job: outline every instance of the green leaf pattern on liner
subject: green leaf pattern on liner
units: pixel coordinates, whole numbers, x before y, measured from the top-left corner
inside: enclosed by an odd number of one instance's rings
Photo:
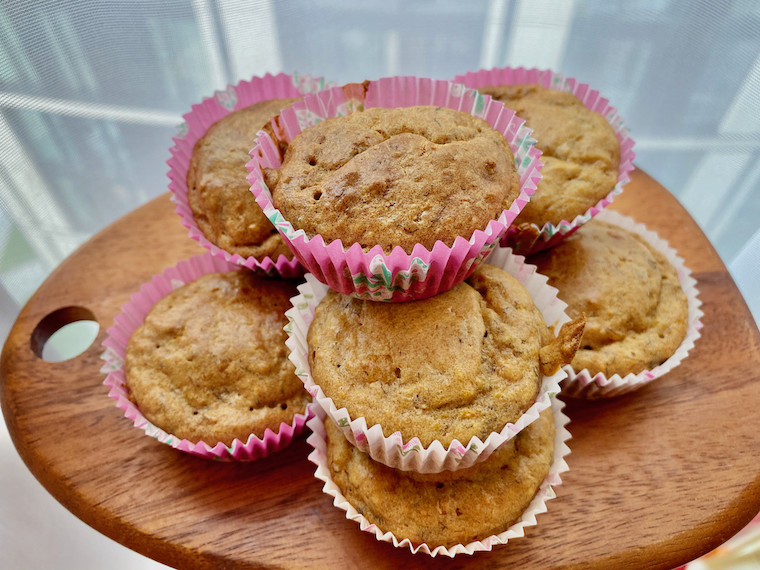
[[[385,264],[382,257],[378,255],[373,258],[369,265],[370,275],[362,273],[353,274],[352,278],[357,294],[365,298],[371,298],[379,300],[390,300],[394,292],[408,290],[413,281],[424,281],[430,266],[421,259],[416,257],[412,259],[409,271],[401,271],[397,273],[394,280],[391,272]]]
[[[300,109],[295,111],[299,126],[300,130],[302,131],[309,127],[311,127],[320,122],[324,120],[324,118],[317,114],[307,109]]]
[[[355,112],[364,110],[364,102],[357,99],[352,98],[337,106],[336,109],[335,116],[345,116],[351,114]]]
[[[403,458],[411,452],[420,452],[422,449],[419,444],[415,444],[405,449],[403,445],[397,445],[398,450]]]
[[[294,233],[290,225],[281,213],[272,207],[268,212],[265,211],[266,216],[276,229],[281,232],[285,234],[288,238],[292,239]]]
[[[185,285],[185,282],[181,280],[177,279],[171,279],[170,282],[172,290],[176,290]]]
[[[183,121],[177,127],[177,133],[176,138],[183,139],[185,138],[188,132],[187,122]]]
[[[453,456],[456,462],[459,463],[464,459],[468,452],[477,452],[478,448],[477,444],[473,442],[473,443],[466,448],[460,444],[456,447],[451,448],[457,454]]]
[[[467,88],[462,84],[454,83],[449,84],[449,96],[460,98],[465,92]]]
[[[482,117],[483,112],[485,108],[485,97],[481,94],[475,89],[471,89],[471,93],[474,97],[473,104],[471,111],[471,114],[475,116]]]
[[[229,111],[232,111],[237,103],[238,99],[234,86],[230,85],[223,91],[216,91],[215,95],[217,100],[223,107]]]
[[[344,417],[338,419],[337,424],[338,422],[339,427],[343,428],[347,428],[349,426],[349,422],[348,418]]]

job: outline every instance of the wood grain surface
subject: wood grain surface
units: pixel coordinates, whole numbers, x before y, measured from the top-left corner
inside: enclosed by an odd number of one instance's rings
[[[154,441],[135,428],[114,405],[102,383],[100,344],[123,302],[154,274],[200,251],[181,224],[165,194],[104,229],[59,266],[24,307],[4,346],[0,368],[1,407],[14,443],[29,469],[57,500],[86,523],[124,545],[161,562],[182,568],[235,567],[396,568],[400,567],[581,568],[673,568],[711,550],[743,527],[760,508],[760,343],[758,331],[741,296],[712,246],[676,200],[651,178],[639,170],[613,207],[647,225],[677,249],[697,279],[704,312],[702,336],[689,356],[675,371],[633,394],[603,402],[568,401],[571,438],[570,470],[535,527],[528,527],[526,536],[483,554],[434,559],[377,541],[337,510],[314,477],[304,437],[282,452],[253,463],[217,463],[189,456]],[[97,341],[79,357],[52,364],[38,358],[32,348],[33,330],[48,314],[68,306],[89,310],[101,325]]]

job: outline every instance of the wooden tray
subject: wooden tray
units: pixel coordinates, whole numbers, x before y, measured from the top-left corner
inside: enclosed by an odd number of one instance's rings
[[[380,542],[343,516],[314,477],[304,437],[281,453],[251,464],[225,464],[195,458],[159,444],[133,427],[107,395],[100,370],[101,341],[123,303],[152,275],[201,250],[182,227],[166,195],[156,199],[103,230],[58,267],[24,307],[7,340],[0,363],[2,408],[12,438],[26,465],[59,502],[92,527],[128,547],[161,562],[178,567],[368,567],[381,568],[484,565],[495,568],[673,568],[711,550],[743,527],[760,510],[760,335],[741,296],[712,246],[676,200],[653,179],[638,171],[613,207],[647,225],[678,250],[698,281],[704,312],[702,335],[689,357],[669,375],[630,395],[603,402],[569,402],[571,441],[570,469],[548,509],[526,535],[488,553],[434,559]],[[45,316],[66,307],[82,307],[57,314],[74,320],[93,313],[101,326],[97,341],[81,356],[58,364],[40,360],[32,348],[44,340],[52,318],[38,328]]]

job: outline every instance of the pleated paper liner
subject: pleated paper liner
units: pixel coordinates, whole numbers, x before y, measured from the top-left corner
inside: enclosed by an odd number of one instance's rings
[[[405,442],[400,432],[385,434],[381,425],[368,426],[364,417],[352,417],[346,408],[338,409],[333,400],[325,395],[322,389],[311,376],[308,359],[307,333],[314,316],[315,309],[329,288],[307,273],[305,284],[299,286],[300,295],[292,299],[293,308],[286,312],[289,322],[285,329],[288,334],[287,345],[291,349],[290,359],[296,367],[296,372],[315,401],[340,428],[350,442],[379,462],[398,469],[429,473],[465,468],[485,459],[496,449],[538,418],[539,414],[550,406],[553,398],[559,391],[559,384],[567,375],[562,369],[551,376],[544,376],[535,402],[516,422],[507,424],[498,432],[493,432],[483,441],[474,436],[467,442],[454,441],[445,448],[438,439],[425,448],[415,436]],[[527,289],[548,325],[558,332],[560,326],[570,320],[565,313],[566,304],[557,298],[557,290],[547,284],[547,278],[537,273],[535,266],[526,264],[523,257],[513,255],[509,248],[498,248],[487,261],[501,268],[514,277]]]
[[[123,367],[127,344],[133,332],[141,325],[149,311],[158,301],[177,288],[193,281],[205,274],[240,270],[240,265],[226,261],[208,252],[182,261],[158,275],[140,288],[122,308],[121,313],[115,317],[115,324],[108,329],[103,345],[106,350],[102,357],[105,363],[101,370],[106,376],[104,384],[109,387],[109,395],[134,425],[159,442],[184,452],[210,459],[232,461],[249,461],[264,457],[289,445],[294,437],[300,434],[312,413],[312,403],[308,405],[304,413],[295,414],[292,424],[281,423],[277,432],[267,429],[261,439],[252,433],[246,441],[234,440],[230,446],[220,442],[189,441],[170,434],[148,421],[128,396]]]
[[[434,544],[416,543],[402,536],[398,536],[371,523],[347,500],[332,479],[327,460],[324,421],[330,421],[320,408],[307,425],[313,431],[306,441],[314,448],[308,457],[317,467],[314,475],[324,483],[323,491],[333,497],[333,505],[346,512],[346,518],[358,522],[360,530],[373,534],[377,540],[392,543],[394,547],[407,548],[413,553],[421,552],[432,557],[441,556],[455,557],[458,553],[471,555],[479,551],[490,551],[495,547],[525,535],[527,528],[537,524],[537,515],[547,511],[547,501],[556,497],[555,488],[562,483],[561,475],[569,470],[565,458],[571,452],[567,444],[571,436],[566,427],[570,420],[562,411],[564,404],[556,398],[552,398],[552,407],[556,431],[555,436],[553,461],[548,475],[542,483],[528,507],[522,514],[519,519],[501,533],[485,537],[467,544],[459,544],[448,547]]]
[[[523,121],[502,104],[463,86],[446,81],[414,77],[391,77],[361,84],[351,84],[308,95],[302,100],[283,110],[276,122],[275,139],[289,141],[304,129],[326,118],[340,116],[371,107],[406,107],[416,105],[431,105],[451,108],[482,118],[505,136],[514,155],[521,186],[520,196],[495,219],[469,236],[460,236],[450,245],[437,241],[431,251],[418,243],[409,254],[397,246],[388,256],[378,245],[365,252],[359,244],[343,244],[339,239],[326,244],[321,235],[309,236],[291,224],[273,204],[271,192],[264,182],[262,170],[266,168],[279,168],[281,158],[277,142],[261,131],[249,163],[251,190],[267,216],[293,250],[302,265],[320,281],[343,293],[374,300],[403,301],[425,298],[450,289],[468,277],[492,250],[506,230],[528,201],[540,177],[540,153]]]
[[[208,240],[198,227],[188,201],[187,175],[195,144],[213,124],[233,112],[259,102],[273,99],[298,97],[324,89],[329,85],[324,79],[302,74],[280,74],[272,76],[268,74],[262,77],[255,77],[232,85],[197,104],[193,105],[191,111],[183,116],[184,122],[180,125],[178,134],[173,138],[174,146],[170,149],[171,157],[168,161],[170,182],[169,187],[171,191],[176,213],[180,216],[183,226],[188,229],[189,236],[214,255],[237,265],[271,274],[278,274],[285,277],[296,277],[303,274],[303,270],[295,257],[289,260],[282,254],[276,260],[266,256],[259,258],[249,257],[245,258],[222,249]]]
[[[586,369],[577,372],[568,364],[564,368],[568,376],[562,383],[562,394],[577,398],[594,399],[618,396],[634,391],[667,374],[682,362],[693,348],[696,341],[701,335],[702,324],[701,319],[703,315],[696,285],[696,281],[682,259],[668,243],[643,225],[613,210],[606,210],[599,214],[599,219],[618,226],[641,237],[651,246],[664,255],[669,262],[676,270],[680,284],[686,295],[688,303],[688,327],[685,337],[673,355],[657,367],[634,374],[628,374],[622,377],[618,373],[609,377],[602,373],[592,374]]]
[[[540,228],[534,224],[522,229],[519,223],[511,226],[502,238],[502,245],[512,247],[516,253],[526,255],[550,248],[572,233],[607,207],[630,180],[630,174],[634,168],[633,162],[635,154],[633,150],[634,144],[623,119],[614,107],[596,90],[592,89],[589,85],[550,70],[546,70],[505,67],[466,73],[457,77],[453,80],[472,88],[513,84],[537,84],[550,89],[572,93],[590,110],[604,116],[615,132],[620,144],[620,160],[617,182],[607,195],[586,211],[570,220],[562,220],[557,225],[547,222]]]

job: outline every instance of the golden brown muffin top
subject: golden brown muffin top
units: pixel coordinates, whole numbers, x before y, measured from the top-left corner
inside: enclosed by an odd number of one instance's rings
[[[688,324],[688,304],[674,267],[641,237],[612,224],[594,219],[555,247],[529,259],[558,291],[558,297],[568,304],[567,312],[571,317],[585,312],[587,322],[579,350],[571,363],[576,372],[586,368],[593,374],[601,372],[606,375],[636,373],[657,366],[673,354],[685,336]]]
[[[384,532],[393,532],[399,540],[407,538],[415,544],[426,543],[431,547],[464,544],[503,532],[516,522],[528,506],[549,472],[553,460],[555,427],[551,409],[547,409],[532,423],[498,449],[487,459],[468,468],[434,474],[423,474],[393,469],[377,462],[350,444],[332,421],[326,421],[327,443],[327,459],[332,478],[352,506]]]
[[[247,180],[248,172],[246,165],[250,161],[249,151],[254,145],[258,131],[266,126],[270,118],[298,99],[275,99],[260,102],[245,108],[234,111],[211,126],[202,138],[196,142],[187,175],[188,199],[197,226],[208,240],[222,249],[245,258],[250,257],[260,258],[268,256],[276,260],[281,254],[292,260],[293,254],[256,203]]]
[[[586,108],[580,100],[570,93],[551,90],[538,85],[517,84],[479,88],[480,92],[491,96],[516,112],[533,131],[533,137],[537,140],[536,147],[543,152],[541,159],[544,165],[541,171],[542,177],[533,196],[516,220],[516,224],[536,224],[540,229],[547,221],[557,226],[562,219],[571,221],[594,205],[612,190],[617,182],[620,157],[619,141],[613,129],[603,116]]]
[[[174,291],[156,303],[128,343],[125,361],[125,379],[132,399],[147,419],[170,434],[195,442],[202,440],[212,445],[220,441],[229,446],[235,437],[245,443],[251,433],[262,438],[267,427],[276,432],[281,422],[292,423],[294,415],[303,412],[310,398],[289,361],[283,328],[287,321],[284,313],[290,306],[289,298],[298,293],[294,282],[259,277],[246,270],[233,272],[208,274]]]
[[[428,106],[392,109],[376,108],[325,120],[301,132],[289,143],[273,192],[273,203],[296,229],[303,229],[310,237],[320,233],[327,243],[340,238],[345,248],[356,242],[366,249],[378,244],[387,252],[400,245],[408,254],[417,242],[431,250],[437,239],[451,246],[456,236],[470,237],[476,229],[483,229],[519,196],[520,185],[512,154],[504,136],[483,120],[452,109]]]
[[[437,439],[447,448],[454,439],[466,445],[474,435],[484,441],[491,432],[500,432],[507,423],[516,421],[535,401],[542,379],[541,356],[549,352],[555,340],[529,294],[518,281],[499,268],[484,263],[468,280],[449,291],[424,300],[401,303],[381,303],[356,299],[331,290],[319,304],[308,332],[309,362],[313,379],[334,402],[338,409],[345,407],[352,418],[365,417],[368,425],[380,424],[386,437],[399,430],[405,442],[417,436],[425,447]],[[551,375],[562,363],[554,361],[545,363],[544,371]],[[572,357],[573,351],[564,357],[567,363]]]

